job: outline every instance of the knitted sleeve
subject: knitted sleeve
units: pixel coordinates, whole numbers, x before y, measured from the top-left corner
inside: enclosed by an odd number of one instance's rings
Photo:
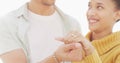
[[[74,63],[102,63],[102,62],[96,50],[94,53],[84,58],[82,61],[78,62],[71,62]],[[120,60],[120,57],[119,58]]]
[[[120,55],[116,58],[115,63],[120,63]]]

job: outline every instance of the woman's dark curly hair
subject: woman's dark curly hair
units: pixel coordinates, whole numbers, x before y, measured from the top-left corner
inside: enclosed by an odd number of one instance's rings
[[[115,4],[116,5],[116,9],[120,10],[120,0],[112,0]]]
[[[116,5],[116,9],[119,10],[120,10],[120,0],[112,0],[115,4]],[[119,18],[116,22],[120,21],[120,20]]]

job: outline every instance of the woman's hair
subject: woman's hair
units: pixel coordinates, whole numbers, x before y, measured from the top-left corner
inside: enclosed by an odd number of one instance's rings
[[[116,9],[119,10],[120,10],[120,0],[112,0],[115,4],[116,5]],[[116,22],[120,21],[120,20],[119,18]]]
[[[120,20],[119,18],[116,22],[119,22]]]
[[[116,9],[119,10],[120,10],[120,0],[112,0],[115,4],[116,5]]]

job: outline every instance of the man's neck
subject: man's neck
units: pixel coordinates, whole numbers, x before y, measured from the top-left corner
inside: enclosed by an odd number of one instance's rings
[[[28,9],[34,13],[41,15],[46,16],[52,15],[55,11],[55,6],[53,5],[49,6],[40,4],[32,3],[34,2],[29,2],[28,7]]]

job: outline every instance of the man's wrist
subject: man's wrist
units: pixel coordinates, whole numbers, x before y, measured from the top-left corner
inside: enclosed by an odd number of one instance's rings
[[[60,63],[60,62],[56,56],[55,54],[52,56],[56,63]]]

